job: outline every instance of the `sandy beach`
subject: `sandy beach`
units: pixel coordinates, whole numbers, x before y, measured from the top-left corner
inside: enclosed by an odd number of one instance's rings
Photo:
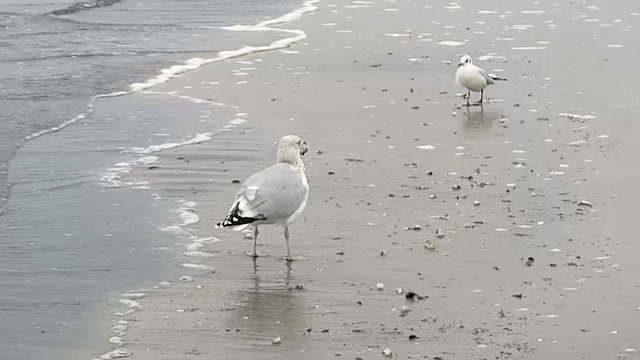
[[[632,14],[598,12],[581,3],[561,8],[553,5],[514,3],[507,10],[502,3],[424,6],[421,2],[322,3],[318,11],[286,26],[304,30],[308,38],[287,50],[256,54],[212,65],[154,88],[158,92],[172,92],[233,105],[249,116],[235,147],[247,150],[247,158],[212,162],[206,155],[191,160],[190,166],[217,172],[213,181],[193,195],[201,221],[188,227],[199,237],[214,236],[222,241],[201,248],[213,257],[189,261],[216,269],[188,273],[194,280],[175,284],[141,300],[143,308],[130,316],[126,347],[135,359],[176,359],[196,355],[224,359],[310,358],[380,358],[387,347],[394,358],[477,359],[595,359],[639,356],[638,265],[630,215],[636,193],[629,184],[636,172],[623,164],[632,162],[629,149],[639,126],[630,123],[639,106],[632,82],[618,71],[635,45],[625,40]],[[274,141],[287,132],[306,138],[311,148],[306,160],[311,192],[310,204],[303,218],[292,229],[292,252],[308,259],[285,266],[282,230],[264,228],[259,250],[270,255],[253,262],[242,254],[252,243],[233,231],[212,230],[213,222],[223,217],[238,184],[232,183],[273,162]],[[451,81],[457,60],[462,53],[473,54],[479,65],[510,80],[488,89],[489,102],[482,108],[460,108],[462,90]],[[578,38],[597,33],[597,56]],[[199,155],[219,151],[219,142],[198,144]],[[612,27],[598,27],[584,20],[583,12]],[[180,151],[161,155],[161,164],[182,157]],[[412,301],[404,296],[410,290],[426,298]],[[616,38],[624,47],[607,46]],[[271,344],[279,336],[282,344]]]
[[[316,11],[275,27],[303,31],[307,38],[289,47],[216,62],[141,92],[97,102],[91,121],[74,129],[76,136],[100,137],[99,128],[117,129],[118,139],[102,145],[131,157],[129,172],[113,158],[92,165],[101,177],[102,193],[130,209],[119,216],[131,218],[131,229],[147,229],[156,243],[139,258],[150,262],[156,253],[164,271],[142,276],[145,285],[110,291],[100,311],[110,319],[97,322],[95,333],[106,334],[86,355],[94,358],[185,359],[640,359],[640,248],[634,232],[640,173],[637,168],[640,103],[634,76],[624,69],[640,50],[635,36],[639,10],[634,2],[514,2],[320,1]],[[262,227],[258,251],[268,255],[254,260],[244,255],[253,242],[242,233],[212,227],[225,216],[240,181],[275,161],[275,142],[284,134],[296,134],[308,142],[310,149],[304,160],[311,190],[308,208],[291,230],[291,252],[301,258],[288,266],[284,261],[285,244],[281,228]],[[509,80],[487,88],[484,107],[462,107],[464,90],[452,81],[460,55],[470,54],[477,65]],[[229,122],[210,121],[210,113]],[[163,142],[177,146],[152,147]]]

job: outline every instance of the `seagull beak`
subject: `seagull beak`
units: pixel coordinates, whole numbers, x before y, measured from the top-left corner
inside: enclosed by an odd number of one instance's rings
[[[465,63],[464,62],[460,62],[458,65],[458,67],[460,67],[464,65]]]

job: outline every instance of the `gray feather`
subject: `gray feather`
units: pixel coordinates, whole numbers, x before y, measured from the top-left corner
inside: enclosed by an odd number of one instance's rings
[[[245,181],[237,194],[233,204],[240,204],[240,215],[247,217],[259,217],[264,218],[264,223],[275,223],[283,221],[289,218],[302,205],[307,193],[307,188],[303,182],[300,172],[288,164],[283,163],[279,163],[254,174]]]
[[[491,85],[496,83],[495,79],[483,69],[479,69],[479,72],[480,74],[485,80],[488,85]]]

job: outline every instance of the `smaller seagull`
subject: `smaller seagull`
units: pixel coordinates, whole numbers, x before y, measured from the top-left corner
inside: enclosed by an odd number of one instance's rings
[[[471,91],[477,92],[481,92],[481,98],[477,104],[482,106],[484,89],[489,85],[495,84],[498,81],[505,81],[508,79],[500,78],[492,74],[488,74],[486,71],[472,63],[472,58],[468,55],[462,56],[458,65],[458,69],[455,78],[456,83],[464,87],[468,90],[466,106],[470,106],[470,99]]]
[[[292,261],[289,246],[289,226],[299,218],[307,204],[309,189],[304,166],[301,156],[308,152],[308,145],[305,141],[294,135],[288,135],[281,138],[278,143],[277,156],[277,163],[265,169],[254,174],[245,181],[238,192],[229,211],[224,220],[215,225],[215,228],[232,227],[237,231],[242,230],[249,226],[253,226],[254,234],[253,253],[248,255],[257,258],[256,246],[258,237],[258,225],[279,225],[283,227],[287,248],[286,261]]]

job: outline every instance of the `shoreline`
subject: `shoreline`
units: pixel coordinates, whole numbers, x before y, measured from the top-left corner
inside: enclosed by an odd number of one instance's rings
[[[306,34],[297,30],[276,28],[270,26],[286,23],[295,20],[308,13],[313,12],[318,8],[314,6],[321,0],[308,0],[303,2],[302,6],[288,13],[274,19],[265,20],[255,25],[235,25],[221,28],[230,31],[257,31],[261,32],[270,31],[281,32],[295,35],[294,37],[284,38],[264,46],[247,46],[234,50],[224,50],[219,52],[216,57],[207,59],[195,58],[188,59],[182,64],[177,64],[160,70],[160,74],[141,83],[133,83],[129,85],[130,91],[118,91],[111,93],[94,95],[87,107],[86,111],[53,127],[39,131],[25,137],[26,142],[41,136],[59,131],[91,115],[96,99],[124,96],[144,91],[165,83],[174,78],[196,70],[206,65],[217,62],[236,58],[256,53],[286,48],[306,38]]]
[[[153,156],[145,156],[145,150],[125,145],[129,140],[120,135],[128,125],[133,145],[141,124],[127,124],[120,110],[134,109],[140,97],[155,96],[128,91],[95,96],[83,113],[58,125],[27,136],[9,165],[9,176],[14,194],[3,206],[3,232],[11,233],[17,248],[25,245],[17,242],[28,236],[32,248],[45,246],[44,252],[24,259],[10,257],[7,266],[11,269],[15,265],[27,270],[7,283],[22,286],[24,280],[47,291],[53,291],[52,301],[59,298],[57,287],[71,289],[73,277],[92,276],[92,281],[71,300],[60,300],[55,316],[46,317],[47,306],[37,305],[39,319],[12,321],[13,317],[6,318],[25,334],[40,330],[32,339],[39,343],[18,355],[21,347],[29,346],[30,341],[15,340],[7,352],[26,359],[43,351],[53,358],[116,358],[126,356],[128,352],[120,347],[128,325],[122,317],[131,314],[130,310],[139,308],[141,299],[147,295],[141,291],[114,290],[122,286],[136,289],[133,283],[155,284],[144,288],[148,294],[170,284],[163,278],[178,282],[183,280],[169,276],[177,271],[202,271],[203,267],[191,269],[189,262],[174,264],[168,260],[177,257],[175,246],[181,234],[172,233],[172,226],[186,227],[195,220],[189,219],[175,225],[161,225],[170,216],[160,210],[165,207],[172,211],[172,204],[149,203],[147,181],[126,181],[123,176],[138,176],[131,173],[155,167]],[[214,138],[223,139],[225,134],[244,123],[241,113],[216,126],[219,130],[202,132],[190,141],[174,143],[173,148],[197,144]],[[177,98],[181,102],[185,101],[203,114],[214,115],[210,122],[216,124],[234,111],[233,107],[194,99]],[[37,261],[50,264],[51,268],[42,270],[47,274],[30,279],[26,278],[38,257],[46,256],[48,247],[54,245],[65,254]],[[305,3],[306,8],[300,8],[277,18],[280,23],[309,11],[312,2]],[[38,228],[48,229],[46,238],[23,227],[21,217]],[[194,238],[189,249],[214,242],[213,238]],[[93,248],[103,252],[106,257],[97,259],[86,253],[89,244],[94,243]],[[194,213],[187,207],[175,210],[183,217]],[[291,39],[281,39],[269,46],[287,46]],[[168,150],[163,144],[157,149],[150,145],[148,153]],[[22,304],[25,309],[41,300],[34,299]],[[137,159],[130,163],[122,160],[137,154]],[[139,273],[139,267],[147,265],[149,273]],[[248,46],[239,51],[258,50],[263,48]],[[55,215],[43,213],[47,209],[56,207]],[[206,256],[204,252],[192,251],[191,256]],[[191,129],[206,128],[207,124],[196,124]],[[231,57],[240,55],[222,51],[222,55]],[[78,263],[79,253],[88,260]],[[107,211],[102,217],[94,217],[95,213]],[[152,202],[163,200],[152,194]],[[155,134],[157,138],[174,138],[159,134]],[[121,277],[117,287],[114,277]],[[84,312],[98,312],[90,317]],[[46,282],[54,278],[56,285]],[[8,306],[12,306],[13,298],[9,298]],[[210,103],[212,109],[202,109]],[[121,214],[129,214],[129,218],[122,218]],[[171,96],[161,93],[158,98]],[[146,110],[137,110],[138,116]],[[257,37],[268,40],[271,36]],[[116,240],[117,245],[108,245]],[[94,201],[90,206],[84,203]]]

